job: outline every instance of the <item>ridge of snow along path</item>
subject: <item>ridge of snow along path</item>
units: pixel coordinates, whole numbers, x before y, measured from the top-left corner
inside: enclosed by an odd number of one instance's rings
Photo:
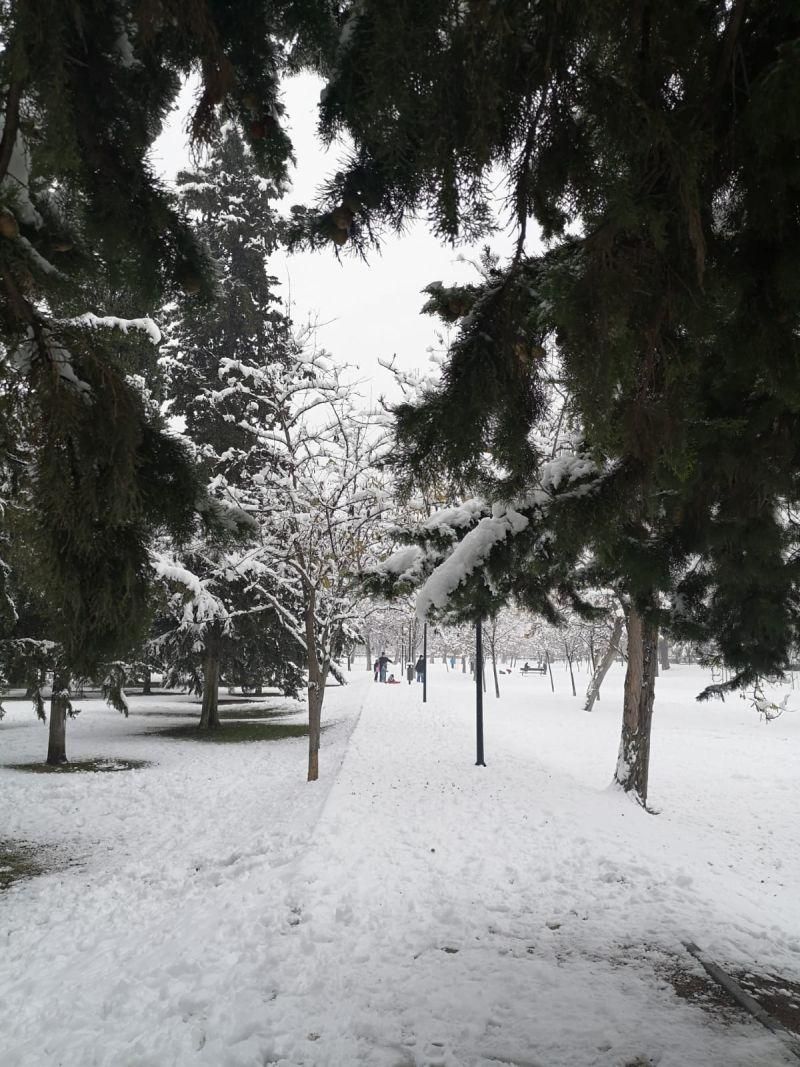
[[[793,804],[799,767],[800,716],[787,714],[765,726],[745,701],[699,706],[692,699],[707,678],[699,668],[676,666],[657,681],[651,778],[652,817],[608,786],[618,745],[622,673],[615,668],[592,715],[582,713],[565,680],[553,697],[547,679],[502,678],[503,699],[485,696],[486,769],[474,767],[474,688],[470,677],[430,667],[428,704],[421,705],[421,685],[375,685],[370,672],[352,673],[353,685],[327,693],[320,783],[303,782],[306,739],[249,745],[192,744],[141,736],[153,722],[136,716],[163,698],[133,699],[128,722],[93,704],[71,725],[71,753],[157,759],[158,767],[109,775],[32,776],[0,768],[5,837],[62,844],[82,864],[17,885],[0,897],[0,1063],[5,1067],[162,1067],[200,1064],[221,1067],[470,1067],[501,1064],[526,1067],[774,1067],[797,1062],[774,1036],[741,1014],[709,1014],[677,996],[665,975],[678,964],[692,975],[702,973],[680,945],[694,939],[723,966],[800,979],[800,852]],[[0,730],[3,763],[34,758],[45,750],[44,730],[14,704]]]

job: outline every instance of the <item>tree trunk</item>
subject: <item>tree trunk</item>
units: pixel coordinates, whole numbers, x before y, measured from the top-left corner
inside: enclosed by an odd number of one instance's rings
[[[365,640],[366,667],[367,671],[372,671],[373,667],[373,662],[371,651],[371,644],[368,635]]]
[[[584,711],[591,711],[595,700],[599,699],[601,685],[617,653],[620,638],[622,633],[623,620],[620,616],[615,619],[614,625],[607,649],[599,663],[595,668],[594,673],[587,691],[584,707]]]
[[[320,663],[317,653],[315,611],[315,596],[313,588],[306,588],[306,606],[304,615],[307,652],[308,678],[309,746],[307,782],[316,781],[319,776],[319,753],[321,733],[321,714],[325,691],[326,671]]]
[[[545,650],[545,656],[547,668],[548,668],[551,685],[551,692],[554,693],[554,682],[552,672],[552,668],[548,650]]]
[[[319,754],[321,730],[321,713],[324,694],[324,688],[319,681],[313,682],[309,676],[308,698],[309,718],[309,751],[307,781],[317,781],[319,776]]]
[[[68,763],[66,752],[66,735],[67,699],[62,695],[67,688],[67,681],[62,675],[54,674],[50,707],[50,714],[48,744],[47,764],[53,766],[63,765]]]
[[[573,696],[576,696],[576,689],[574,675],[573,670],[572,659],[567,649],[567,645],[565,641],[565,654],[569,668]]]
[[[492,625],[490,643],[490,651],[492,663],[494,681],[496,697],[498,700],[500,696],[497,668],[496,645],[496,633],[497,627],[496,618],[492,618]]]
[[[466,673],[466,656],[462,655],[461,659],[462,669],[462,673]]]
[[[669,646],[668,639],[662,636],[658,642],[658,650],[661,670],[665,671],[670,669],[669,652]]]
[[[655,623],[642,617],[635,607],[631,606],[628,619],[628,652],[624,694],[624,709],[621,742],[614,780],[627,792],[633,792],[642,806],[646,806],[648,783],[650,741],[655,685],[655,671],[657,655],[658,628]]]
[[[220,663],[220,647],[219,638],[216,633],[209,633],[205,640],[205,651],[203,667],[203,690],[201,715],[199,725],[200,729],[205,730],[217,729],[220,725],[218,702]]]

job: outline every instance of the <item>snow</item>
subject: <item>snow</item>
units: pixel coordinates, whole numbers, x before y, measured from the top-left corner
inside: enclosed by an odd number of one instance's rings
[[[564,483],[569,484],[581,478],[597,473],[597,466],[592,457],[584,453],[566,454],[555,457],[543,464],[539,479],[544,489],[557,489]]]
[[[77,324],[84,325],[94,328],[117,328],[126,334],[132,329],[139,330],[146,333],[153,344],[158,345],[161,340],[161,333],[155,322],[149,317],[126,319],[113,316],[99,316],[91,312],[87,312],[72,320]]]
[[[461,504],[436,511],[421,524],[421,528],[426,531],[453,534],[458,530],[471,525],[488,511],[488,503],[481,498],[470,498]]]
[[[676,959],[693,974],[701,972],[680,945],[691,939],[723,967],[800,978],[800,851],[794,805],[800,760],[800,716],[786,715],[765,725],[747,700],[700,706],[693,700],[709,673],[679,664],[657,679],[650,799],[661,814],[649,815],[609,785],[620,733],[622,671],[613,667],[593,714],[582,713],[564,671],[554,667],[555,696],[546,677],[501,676],[502,698],[485,695],[486,769],[474,766],[474,687],[470,676],[429,667],[429,703],[421,704],[421,685],[380,686],[364,668],[326,696],[320,783],[305,783],[306,740],[224,746],[163,739],[147,732],[200,709],[182,696],[131,697],[129,720],[93,701],[77,701],[83,713],[67,726],[70,756],[148,759],[152,766],[126,772],[50,777],[0,769],[4,836],[47,845],[62,866],[0,894],[4,951],[0,955],[0,1027],[3,1067],[357,1067],[624,1067],[634,1062],[667,1067],[780,1067],[795,1062],[775,1036],[737,1012],[723,1018],[677,997],[663,973]],[[47,735],[27,704],[11,700],[0,733],[4,763],[42,758]]]
[[[492,515],[481,519],[454,547],[451,554],[437,567],[421,588],[416,599],[416,611],[418,618],[425,619],[432,608],[444,608],[453,592],[487,559],[495,545],[504,540],[509,534],[516,535],[526,528],[529,520],[511,506],[497,505],[492,506]],[[454,518],[451,514],[445,521],[447,525],[453,525]],[[450,509],[456,512],[460,509]]]
[[[29,183],[30,175],[30,153],[23,135],[19,130],[15,139],[10,161],[7,167],[5,185],[13,192],[15,213],[23,223],[38,229],[42,224],[42,217],[36,209],[30,197]]]
[[[400,581],[406,580],[413,581],[422,573],[421,569],[426,557],[422,549],[414,545],[410,545],[397,550],[381,563],[378,570],[396,577]]]

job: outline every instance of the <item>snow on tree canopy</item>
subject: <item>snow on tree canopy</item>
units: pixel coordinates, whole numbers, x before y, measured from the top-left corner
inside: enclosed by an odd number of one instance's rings
[[[569,484],[580,479],[597,473],[598,468],[594,460],[584,453],[568,454],[555,457],[543,465],[540,474],[540,481],[542,488],[556,490],[563,484]]]
[[[458,543],[449,557],[437,567],[419,591],[416,602],[416,611],[418,618],[425,619],[433,608],[444,608],[453,592],[485,561],[496,544],[504,540],[510,534],[518,534],[527,527],[529,520],[512,507],[498,504],[492,507],[492,517],[485,517]],[[460,509],[450,509],[455,512]]]
[[[423,572],[422,568],[427,555],[420,547],[412,545],[399,549],[386,559],[380,566],[379,570],[392,576],[401,582],[407,581],[413,583],[421,577]]]
[[[161,333],[155,322],[149,317],[126,319],[113,316],[99,316],[91,312],[87,312],[82,315],[76,317],[73,321],[77,324],[85,325],[94,328],[103,327],[120,329],[126,335],[130,329],[140,330],[146,333],[153,344],[158,345],[161,340]]]

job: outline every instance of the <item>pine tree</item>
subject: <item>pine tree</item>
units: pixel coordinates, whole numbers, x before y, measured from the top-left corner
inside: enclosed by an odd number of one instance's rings
[[[166,309],[166,341],[160,361],[171,413],[183,419],[216,512],[205,525],[199,524],[176,558],[167,545],[157,566],[173,588],[155,645],[171,679],[187,677],[204,693],[200,727],[211,729],[218,727],[218,685],[223,674],[228,684],[276,685],[294,695],[301,681],[298,649],[287,637],[270,598],[282,604],[287,592],[262,570],[254,582],[253,569],[257,562],[265,469],[276,463],[270,433],[280,418],[274,402],[274,384],[293,347],[290,323],[276,300],[276,281],[267,270],[267,258],[275,250],[279,234],[272,203],[278,193],[274,184],[259,173],[257,158],[230,123],[199,170],[178,175],[179,196],[184,209],[192,215],[213,259],[217,289],[215,300],[204,307],[185,295]]]
[[[147,153],[187,74],[199,69],[202,86],[192,118],[193,140],[203,144],[215,136],[220,119],[237,120],[265,172],[278,182],[284,178],[291,145],[282,128],[278,81],[302,21],[308,29],[296,55],[323,44],[330,20],[323,5],[232,4],[229,0],[111,0],[74,0],[14,0],[0,10],[2,110],[0,117],[0,329],[4,346],[0,372],[30,426],[29,503],[36,516],[36,580],[47,585],[52,617],[67,635],[65,669],[53,691],[63,691],[69,674],[95,670],[101,661],[124,655],[146,626],[150,541],[153,530],[170,525],[177,536],[190,525],[198,489],[184,449],[148,409],[129,367],[124,367],[110,316],[139,319],[175,290],[210,299],[215,282],[206,253],[185,215],[154,172]]]
[[[570,5],[414,4],[394,13],[369,0],[352,9],[324,98],[322,127],[331,135],[345,130],[355,142],[351,164],[330,182],[328,204],[355,198],[361,233],[426,206],[441,232],[457,240],[485,231],[493,166],[505,174],[519,238],[515,256],[476,292],[438,293],[441,312],[463,323],[437,395],[397,413],[405,462],[420,476],[445,471],[469,485],[486,473],[486,452],[505,475],[491,495],[502,501],[536,485],[543,458],[530,442],[547,406],[545,351],[553,345],[583,433],[582,449],[616,473],[599,481],[579,521],[606,578],[617,576],[631,600],[630,620],[638,651],[631,659],[620,776],[643,798],[658,623],[667,622],[675,633],[716,642],[734,672],[729,688],[781,670],[797,637],[795,537],[781,510],[797,496],[800,379],[797,374],[800,232],[796,69],[800,14],[792,2]],[[547,250],[529,255],[524,238],[531,218],[542,230]],[[561,524],[563,558],[575,558],[569,529]],[[666,621],[660,609],[664,592],[676,607]]]

